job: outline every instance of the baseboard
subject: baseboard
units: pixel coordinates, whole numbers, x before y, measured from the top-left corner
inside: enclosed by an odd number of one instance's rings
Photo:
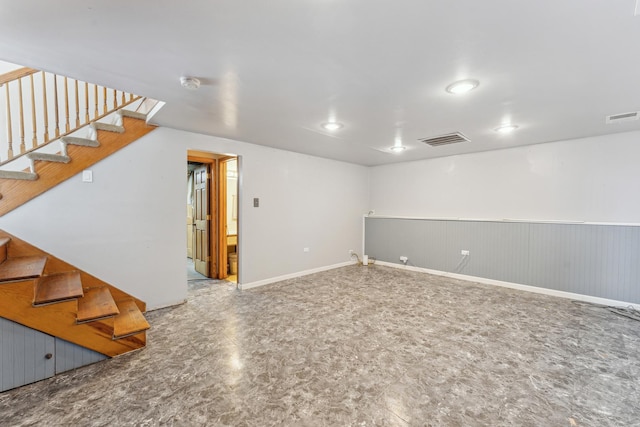
[[[163,305],[154,306],[151,308],[147,308],[147,312],[173,307],[180,305],[181,305],[187,302],[187,299],[181,299],[174,302],[162,304]]]
[[[240,284],[238,287],[242,290],[245,290],[270,284],[282,281],[305,276],[316,273],[335,269],[355,264],[357,262],[351,261],[345,262],[331,265],[284,275],[262,280],[253,282]]]
[[[492,285],[541,294],[569,299],[603,305],[621,307],[632,307],[640,311],[640,304],[631,303],[627,302],[562,291],[503,281],[442,271],[412,266],[408,266],[382,261],[376,260],[374,264],[400,269],[425,273],[485,284]]]

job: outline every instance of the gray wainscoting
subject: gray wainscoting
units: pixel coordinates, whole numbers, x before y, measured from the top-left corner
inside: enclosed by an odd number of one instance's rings
[[[640,230],[639,226],[516,222],[386,218],[366,217],[365,222],[365,254],[382,261],[401,264],[399,256],[409,257],[408,265],[441,271],[450,272],[633,303],[640,303]],[[466,258],[461,255],[461,250],[468,250],[470,254]]]
[[[107,359],[107,356],[58,338],[55,340],[55,366],[56,374],[74,369]]]
[[[51,377],[56,374],[90,364],[108,358],[101,354],[61,339],[48,335],[6,319],[0,317],[0,392]],[[46,354],[50,354],[51,358],[46,358]]]
[[[37,381],[53,376],[55,372],[55,363],[53,358],[47,359],[45,355],[54,353],[55,345],[55,338],[0,317],[0,391],[6,390]]]

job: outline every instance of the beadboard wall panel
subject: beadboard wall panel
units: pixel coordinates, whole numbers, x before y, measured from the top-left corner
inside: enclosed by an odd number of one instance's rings
[[[640,227],[631,225],[567,224],[549,223],[431,219],[411,219],[380,217],[366,217],[365,222],[365,254],[383,261],[400,264],[399,256],[407,256],[411,266],[484,278],[633,303],[640,303],[640,240]],[[461,250],[469,250],[469,257],[461,256]]]

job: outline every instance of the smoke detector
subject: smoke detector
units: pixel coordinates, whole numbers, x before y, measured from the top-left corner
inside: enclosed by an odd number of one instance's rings
[[[180,82],[182,86],[183,87],[190,90],[195,90],[199,88],[201,83],[200,84],[200,80],[194,77],[192,77],[184,76],[180,78]]]

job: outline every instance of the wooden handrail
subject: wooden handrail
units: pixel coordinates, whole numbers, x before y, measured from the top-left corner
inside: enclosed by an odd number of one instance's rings
[[[42,148],[52,143],[56,142],[60,138],[56,138],[48,141],[37,146],[27,150],[21,151],[21,153],[14,158],[10,159],[0,162],[0,166],[4,165],[17,158],[34,151]],[[81,126],[66,133],[60,134],[60,137],[68,136],[70,134],[84,127],[88,126],[92,123],[105,117],[114,112],[109,110],[108,112],[97,117],[91,120],[90,122],[82,124]],[[143,98],[142,97],[134,95],[132,100],[128,101],[124,104],[119,107],[121,108],[127,106]],[[21,147],[25,146],[23,143]]]
[[[40,71],[30,68],[24,67],[19,69],[11,71],[7,73],[0,75],[0,85],[28,76],[36,73]]]
[[[0,75],[0,86],[5,85],[5,90],[0,92],[0,105],[6,105],[6,113],[7,120],[6,129],[0,129],[0,166],[16,159],[27,153],[41,148],[57,138],[70,134],[87,125],[102,118],[141,98],[121,90],[121,95],[118,90],[73,79],[73,85],[69,84],[67,77],[61,76],[63,80],[59,86],[57,74],[55,74],[24,67],[19,69]],[[81,105],[79,82],[84,84],[84,103]],[[30,142],[25,143],[26,131],[33,135]],[[1,96],[6,96],[6,100],[1,100]],[[61,88],[65,94],[58,93]],[[74,106],[73,116],[70,110]],[[18,149],[18,138],[21,142]]]

